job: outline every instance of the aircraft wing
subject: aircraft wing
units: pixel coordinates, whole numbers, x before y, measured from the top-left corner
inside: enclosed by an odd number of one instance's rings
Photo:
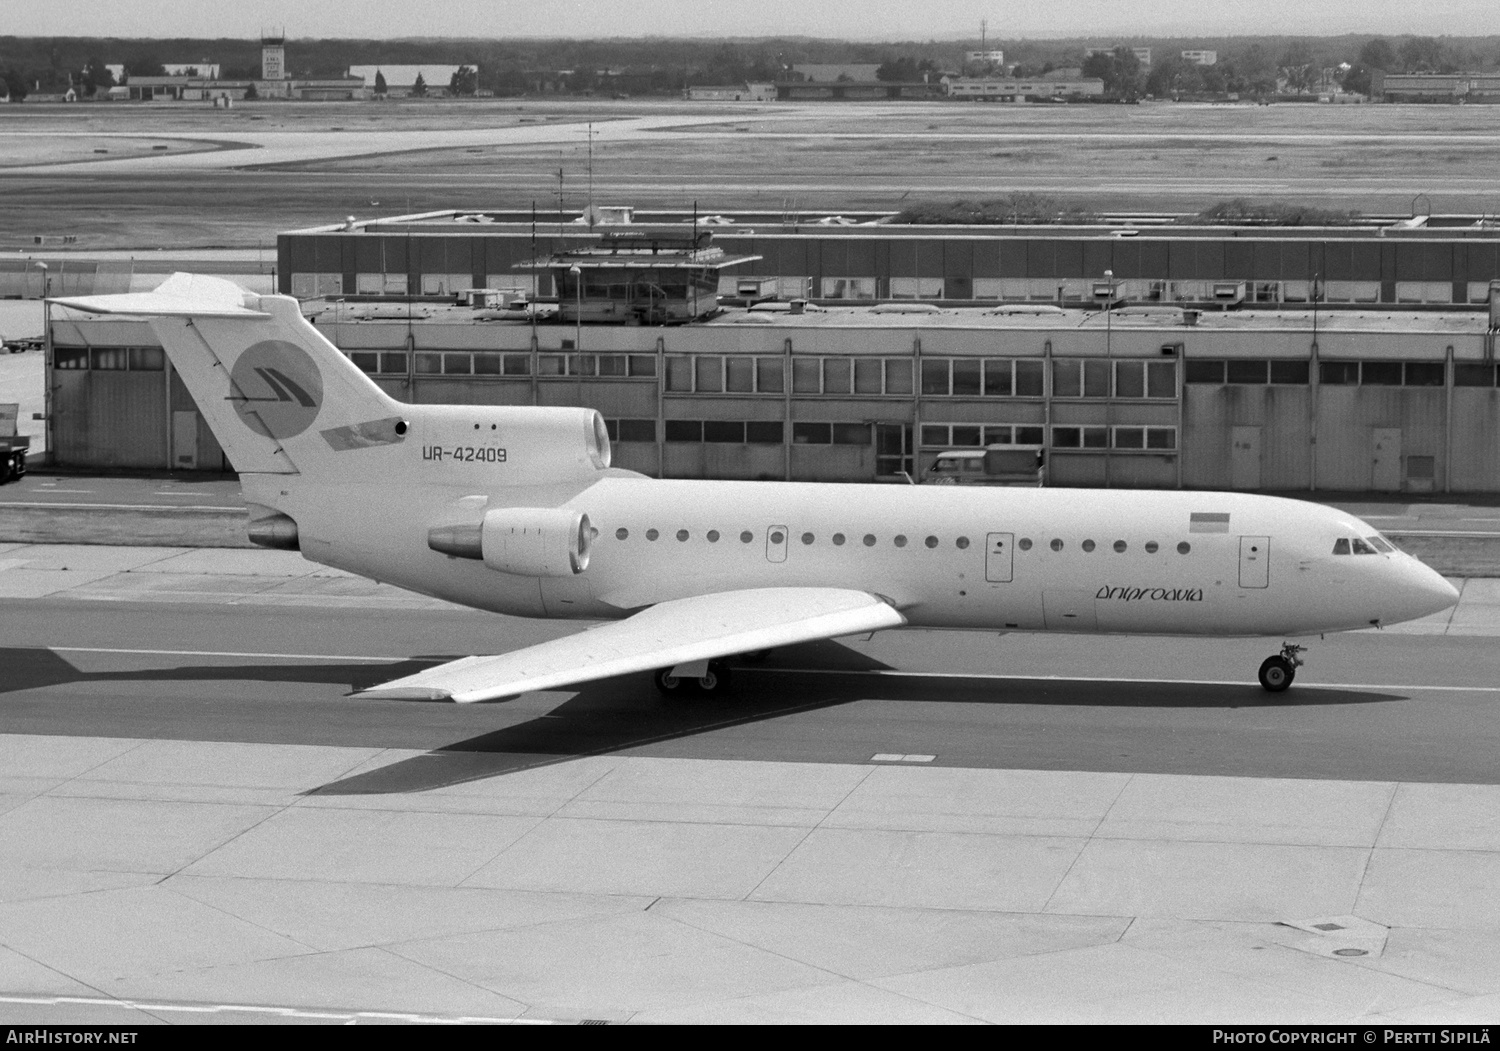
[[[812,587],[739,590],[661,602],[631,617],[506,654],[463,658],[359,693],[365,697],[475,702],[778,646],[902,626],[906,618],[884,599],[863,591]]]

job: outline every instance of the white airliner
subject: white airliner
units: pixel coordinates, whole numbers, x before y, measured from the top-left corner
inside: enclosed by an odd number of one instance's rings
[[[512,615],[611,621],[575,635],[500,655],[468,657],[364,691],[371,696],[482,701],[650,669],[662,691],[715,693],[727,685],[727,657],[805,641],[904,627],[998,631],[1295,637],[1392,624],[1445,610],[1458,600],[1453,586],[1351,514],[1312,503],[1246,494],[661,480],[613,468],[603,419],[586,408],[406,405],[391,399],[304,319],[293,297],[253,295],[222,279],[178,274],[153,292],[56,299],[58,305],[96,313],[146,316],[241,478],[255,543],[301,551],[310,560],[468,606]],[[1303,647],[1288,642],[1258,670],[1262,686],[1278,692],[1291,684]]]

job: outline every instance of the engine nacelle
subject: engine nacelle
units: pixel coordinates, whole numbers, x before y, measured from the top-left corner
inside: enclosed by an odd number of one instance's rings
[[[300,550],[299,532],[297,524],[290,516],[267,507],[253,503],[246,505],[251,517],[247,525],[248,540],[260,547],[284,550]]]
[[[492,570],[522,576],[567,576],[582,573],[587,567],[595,532],[586,514],[566,508],[496,508],[486,512],[478,523],[440,525],[428,530],[428,545],[433,550],[457,557],[481,560]]]

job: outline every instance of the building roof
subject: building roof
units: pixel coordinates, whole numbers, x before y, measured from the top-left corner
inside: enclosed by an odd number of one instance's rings
[[[367,86],[374,86],[377,72],[382,74],[388,87],[402,88],[413,86],[419,73],[422,77],[425,85],[429,87],[447,87],[453,76],[459,70],[460,65],[427,64],[407,65],[401,64],[351,65],[347,75],[352,79],[363,79]],[[464,63],[477,73],[479,69],[478,63]]]
[[[876,81],[876,72],[879,68],[879,64],[794,64],[791,68],[794,73],[802,75],[809,81],[822,82],[836,82],[841,76],[854,81]]]

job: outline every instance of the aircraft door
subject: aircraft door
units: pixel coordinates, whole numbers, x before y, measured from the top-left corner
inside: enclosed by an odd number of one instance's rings
[[[767,528],[766,551],[767,560],[774,563],[781,563],[785,561],[787,556],[788,539],[789,529],[783,525],[772,525]]]
[[[989,533],[987,539],[986,566],[986,579],[990,582],[1011,582],[1013,578],[1013,533]]]
[[[1242,588],[1267,588],[1269,584],[1269,560],[1270,538],[1265,536],[1240,536],[1239,583]]]

